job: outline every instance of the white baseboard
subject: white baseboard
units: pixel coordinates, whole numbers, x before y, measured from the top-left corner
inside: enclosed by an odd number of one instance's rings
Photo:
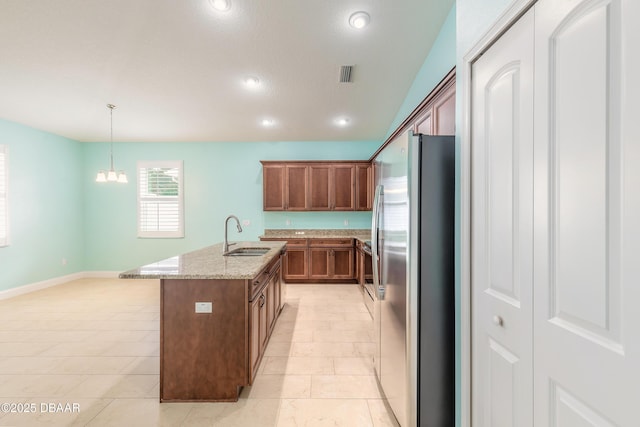
[[[118,278],[119,272],[115,271],[87,271],[83,272],[79,272],[42,281],[5,290],[0,291],[0,300],[4,300],[28,293],[55,286],[75,280],[86,278]]]

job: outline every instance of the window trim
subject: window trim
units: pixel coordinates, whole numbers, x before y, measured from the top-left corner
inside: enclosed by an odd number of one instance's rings
[[[184,238],[184,181],[183,160],[171,161],[163,160],[165,161],[138,161],[136,171],[137,212],[137,238]],[[143,231],[141,220],[141,204],[146,199],[141,196],[140,174],[143,169],[156,168],[174,168],[178,170],[178,205],[179,221],[178,229],[174,231]]]
[[[10,232],[9,209],[9,159],[9,147],[5,144],[0,144],[0,154],[2,154],[3,160],[4,174],[0,176],[0,181],[4,181],[5,194],[0,193],[0,198],[4,200],[4,205],[5,209],[0,213],[0,221],[3,221],[6,233],[4,238],[0,237],[0,248],[9,246],[10,242]]]

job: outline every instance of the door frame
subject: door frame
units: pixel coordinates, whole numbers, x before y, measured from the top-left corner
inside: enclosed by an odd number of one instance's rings
[[[472,331],[472,320],[471,245],[471,167],[471,88],[472,66],[477,59],[523,15],[535,4],[537,0],[513,0],[510,4],[494,23],[464,56],[458,81],[462,88],[460,100],[461,122],[459,140],[460,154],[460,287],[460,353],[461,357],[460,366],[460,427],[471,427],[471,415],[472,397],[471,393]]]

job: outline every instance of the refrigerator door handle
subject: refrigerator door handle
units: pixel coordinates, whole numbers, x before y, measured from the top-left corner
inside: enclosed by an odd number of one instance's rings
[[[371,246],[372,256],[372,262],[373,282],[376,293],[379,300],[382,300],[384,295],[382,288],[379,266],[379,236],[381,205],[383,194],[383,185],[378,185],[375,189],[373,205],[372,220],[372,242]]]

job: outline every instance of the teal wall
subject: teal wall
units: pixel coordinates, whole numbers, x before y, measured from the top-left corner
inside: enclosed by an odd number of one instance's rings
[[[418,72],[412,84],[385,137],[385,141],[423,100],[431,91],[446,75],[456,64],[456,6],[454,5],[448,15],[422,66]]]
[[[220,242],[223,238],[225,216],[232,214],[250,222],[239,235],[233,226],[229,231],[229,240],[257,240],[266,228],[345,228],[344,221],[349,221],[349,228],[369,228],[371,216],[369,212],[283,213],[262,211],[262,171],[260,160],[367,160],[380,145],[378,141],[308,141],[304,142],[128,143],[114,143],[114,158],[116,169],[125,169],[129,177],[129,185],[100,183],[94,183],[95,172],[108,166],[108,143],[84,143],[84,171],[82,179],[84,183],[86,270],[119,271]],[[136,164],[137,160],[184,160],[185,237],[181,239],[141,239],[136,237]],[[288,218],[292,225],[285,225]]]
[[[82,158],[82,145],[77,142],[15,123],[0,119],[0,143],[9,146],[9,188],[10,246],[0,248],[0,291],[27,284],[82,271],[84,267],[84,233]],[[67,259],[67,264],[63,265],[62,258]]]
[[[492,26],[513,0],[457,0],[456,33],[456,65],[457,69],[456,92],[456,228],[456,250],[455,263],[456,279],[455,284],[456,316],[456,382],[457,386],[456,397],[456,426],[461,426],[461,308],[461,238],[460,234],[461,226],[460,214],[461,210],[460,177],[461,179],[460,156],[462,121],[462,112],[463,100],[465,96],[462,85],[464,69],[464,57],[468,52]]]

